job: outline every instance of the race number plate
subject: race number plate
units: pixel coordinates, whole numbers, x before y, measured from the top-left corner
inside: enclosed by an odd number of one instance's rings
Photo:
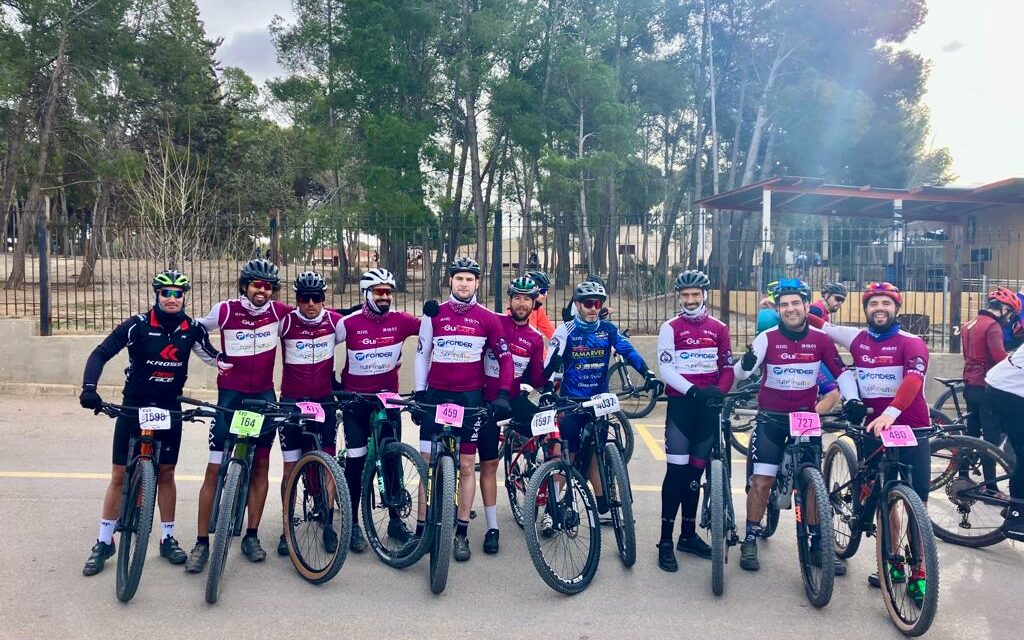
[[[439,424],[445,424],[454,427],[460,427],[463,425],[464,413],[464,407],[453,403],[444,403],[436,407],[435,421]]]
[[[376,393],[377,398],[382,402],[385,408],[398,408],[402,405],[395,405],[389,404],[388,400],[401,400],[401,396],[397,393],[389,392]]]
[[[534,436],[540,436],[558,432],[558,428],[555,419],[555,410],[549,410],[536,413],[531,421],[531,431]]]
[[[597,401],[593,408],[596,416],[601,417],[620,411],[620,406],[618,398],[615,394],[609,393],[597,394],[593,399]]]
[[[911,428],[905,425],[891,425],[888,429],[884,429],[881,434],[882,443],[886,447],[909,447],[917,445],[917,440]]]
[[[262,414],[248,411],[238,410],[233,413],[233,417],[229,429],[230,433],[244,437],[255,437],[260,435],[264,419]]]
[[[822,436],[822,429],[819,414],[812,412],[795,412],[789,414],[790,436],[794,437],[807,436]]]
[[[303,414],[313,414],[313,421],[321,423],[325,422],[325,411],[320,403],[312,402],[299,402],[295,404]]]
[[[139,421],[140,429],[153,431],[166,430],[171,428],[171,417],[168,410],[154,407],[145,407],[139,409]]]

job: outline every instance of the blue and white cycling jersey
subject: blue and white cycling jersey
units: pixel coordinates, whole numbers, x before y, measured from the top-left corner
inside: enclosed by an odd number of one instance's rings
[[[589,398],[594,395],[608,391],[607,373],[612,349],[619,353],[639,372],[646,373],[649,369],[642,357],[612,322],[601,320],[589,327],[576,319],[558,326],[551,340],[546,363],[547,365],[557,352],[562,357],[563,375],[560,392],[564,396],[572,398]]]

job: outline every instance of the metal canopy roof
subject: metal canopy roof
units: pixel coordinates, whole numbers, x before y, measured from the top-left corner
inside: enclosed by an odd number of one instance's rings
[[[903,189],[827,184],[824,179],[792,176],[782,176],[768,179],[700,200],[697,204],[704,209],[762,212],[764,191],[772,191],[771,208],[773,212],[849,217],[864,217],[893,218],[893,200],[903,200],[902,216],[907,221],[963,222],[968,214],[990,214],[1024,209],[1024,178],[1011,178],[975,188],[934,187],[928,186],[912,189]]]

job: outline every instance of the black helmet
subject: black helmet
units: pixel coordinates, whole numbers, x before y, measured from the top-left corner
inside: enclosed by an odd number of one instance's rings
[[[536,282],[528,277],[524,276],[515,279],[510,282],[507,289],[508,296],[511,297],[519,294],[524,295],[528,295],[535,300],[539,294],[539,288]]]
[[[459,256],[449,265],[449,277],[453,276],[457,273],[464,272],[472,273],[479,278],[481,275],[481,269],[479,264],[474,260],[466,256]]]
[[[578,302],[588,299],[599,299],[603,301],[607,301],[607,294],[605,288],[602,284],[589,280],[579,283],[574,292],[573,301]]]
[[[599,284],[603,288],[607,286],[605,279],[601,276],[596,274],[588,274],[585,281]]]
[[[536,270],[526,272],[526,276],[534,281],[540,289],[550,289],[550,281],[548,277],[544,272]]]
[[[276,292],[280,287],[280,280],[278,267],[269,261],[264,259],[253,259],[246,263],[242,268],[239,279],[239,289],[242,294],[250,282],[260,280],[270,283]]]
[[[327,286],[325,280],[319,273],[312,271],[308,271],[302,273],[297,276],[293,284],[293,289],[296,295],[311,295],[324,294]]]
[[[152,281],[152,285],[154,292],[166,287],[176,287],[188,292],[191,288],[191,284],[189,278],[179,271],[174,269],[167,269],[155,275]]]
[[[827,283],[822,286],[821,291],[822,296],[836,295],[844,297],[844,298],[848,296],[848,290],[842,283],[836,282]]]
[[[698,288],[704,291],[708,291],[711,285],[710,281],[707,275],[701,271],[697,270],[685,270],[676,277],[674,287],[676,291],[691,288]]]

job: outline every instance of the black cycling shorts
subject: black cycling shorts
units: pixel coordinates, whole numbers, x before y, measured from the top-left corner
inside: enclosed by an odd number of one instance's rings
[[[371,432],[370,419],[372,415],[379,408],[369,403],[359,402],[343,410],[343,421],[346,451],[346,457],[353,458],[364,457],[368,454],[367,446]],[[392,437],[399,441],[401,440],[401,418],[400,409],[386,409],[388,423],[384,425],[381,435],[382,438]]]
[[[927,503],[931,477],[931,457],[929,439],[925,432],[915,429],[918,444],[913,447],[901,447],[897,449],[898,462],[911,466],[909,479],[901,470],[902,481],[910,485],[922,502]],[[865,460],[882,445],[882,440],[870,435],[866,435],[861,444],[863,448],[861,454]],[[881,456],[876,456],[870,463],[876,468]]]
[[[467,409],[479,408],[484,406],[482,394],[482,390],[462,392],[453,392],[434,389],[427,389],[424,403],[434,405],[449,403],[457,404]],[[477,451],[477,443],[484,420],[483,414],[479,414],[475,417],[466,417],[462,427],[452,431],[459,437],[460,445],[460,454],[475,455]],[[421,417],[420,436],[420,452],[430,453],[433,435],[442,431],[443,427],[434,421],[435,415],[431,412]]]
[[[789,438],[789,420],[787,416],[777,416],[758,412],[756,419],[756,425],[750,441],[748,456],[748,475],[776,476],[779,467],[782,463]],[[813,459],[801,460],[797,463],[811,463],[820,468],[822,446],[821,437],[811,437],[810,441],[814,445],[812,454]]]
[[[702,469],[706,466],[719,422],[719,413],[720,409],[687,397],[670,396],[667,405],[665,435],[665,443],[667,464],[690,465]]]
[[[218,464],[222,461],[219,454],[223,451],[234,411],[219,413],[210,428],[209,437],[210,463]],[[275,391],[270,390],[259,393],[247,393],[226,389],[219,389],[217,405],[234,410],[240,408],[243,400],[250,399],[262,399],[272,402],[276,401]],[[256,457],[264,459],[268,456],[274,440],[274,430],[268,430],[256,440]]]
[[[312,440],[302,435],[303,428],[295,424],[289,424],[279,428],[279,440],[284,462],[296,462],[304,451],[309,450],[312,444]],[[306,430],[315,432],[320,436],[322,449],[330,454],[336,453],[337,428],[337,412],[332,406],[329,408],[325,407],[325,421],[321,423],[309,421],[306,425]],[[335,402],[333,396],[318,399],[308,398],[281,398],[282,403],[291,403],[303,401],[309,401],[324,404]]]
[[[129,457],[129,452],[131,438],[141,436],[137,417],[131,417],[121,416],[116,419],[112,447],[112,464],[123,466],[127,464]],[[154,431],[154,440],[160,443],[159,456],[160,465],[175,465],[178,459],[182,434],[182,422],[180,416],[172,416],[171,429]],[[138,403],[126,398],[121,403],[128,407],[146,406],[151,403]],[[181,411],[180,405],[173,404],[162,407],[171,411]]]
[[[477,443],[480,462],[495,460],[499,458],[499,451],[500,429],[495,419],[488,415],[481,427]],[[513,421],[511,423],[518,432],[528,438],[532,436],[531,429],[531,419],[538,411],[538,407],[528,400],[524,393],[512,398],[511,403]]]

